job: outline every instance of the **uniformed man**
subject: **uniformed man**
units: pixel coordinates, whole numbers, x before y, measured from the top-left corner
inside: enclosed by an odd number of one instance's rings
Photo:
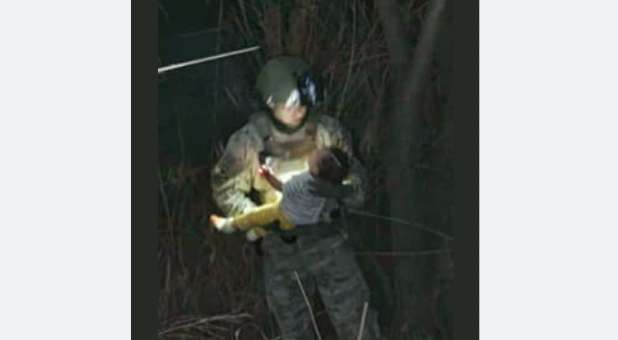
[[[212,171],[212,186],[214,198],[221,210],[229,216],[248,211],[258,204],[275,201],[280,193],[272,188],[257,172],[261,163],[267,162],[277,177],[284,182],[293,176],[307,169],[307,157],[316,148],[334,146],[346,152],[351,159],[350,174],[343,183],[352,187],[353,194],[344,199],[344,205],[361,206],[364,200],[364,169],[354,156],[350,136],[337,120],[329,116],[315,114],[310,111],[321,99],[321,93],[305,62],[301,59],[292,57],[278,57],[268,61],[258,75],[256,87],[269,110],[252,114],[248,123],[230,136],[224,153]],[[332,216],[324,216],[324,223],[298,226],[289,234],[260,228],[246,236],[250,240],[261,238],[261,248],[264,255],[264,274],[267,302],[278,323],[283,340],[314,339],[310,310],[303,296],[303,291],[310,299],[318,291],[340,339],[356,339],[360,329],[364,303],[369,301],[369,291],[353,252],[340,226],[341,221]],[[364,325],[363,340],[379,339],[379,334],[376,312],[368,308]],[[249,197],[251,192],[257,193],[258,203]]]

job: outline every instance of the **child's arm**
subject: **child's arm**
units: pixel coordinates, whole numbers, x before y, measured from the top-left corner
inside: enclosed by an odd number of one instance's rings
[[[264,166],[260,166],[258,170],[259,175],[263,176],[273,188],[279,191],[283,190],[282,189],[282,184],[280,180],[276,178],[272,172],[269,168]]]

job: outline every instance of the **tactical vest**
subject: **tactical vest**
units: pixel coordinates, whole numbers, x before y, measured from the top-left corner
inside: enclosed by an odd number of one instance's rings
[[[273,170],[276,176],[283,182],[285,182],[295,175],[308,169],[307,160],[309,156],[317,147],[316,141],[317,127],[317,117],[309,115],[303,127],[293,133],[288,134],[277,131],[274,127],[270,117],[265,113],[259,113],[252,116],[250,121],[257,131],[261,142],[258,148],[260,162],[268,162],[268,164]],[[273,202],[281,198],[281,193],[273,189],[268,182],[260,176],[254,175],[253,188],[260,194],[260,198],[264,203]]]

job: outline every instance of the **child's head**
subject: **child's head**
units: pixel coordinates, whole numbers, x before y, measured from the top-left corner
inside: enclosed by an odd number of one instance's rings
[[[333,147],[323,148],[318,149],[312,153],[308,160],[309,168],[309,172],[316,177],[334,183],[340,183],[348,175],[349,167],[349,162],[346,153],[340,149]]]

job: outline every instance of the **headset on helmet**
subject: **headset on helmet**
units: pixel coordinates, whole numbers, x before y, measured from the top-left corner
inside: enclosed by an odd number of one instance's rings
[[[323,94],[319,82],[316,81],[309,71],[305,71],[298,79],[298,88],[300,92],[301,98],[301,103],[306,106],[310,107],[314,107],[322,103],[323,99]]]
[[[264,102],[269,105],[276,103],[285,103],[294,104],[298,103],[310,107],[314,107],[320,104],[323,99],[322,89],[318,82],[309,70],[309,66],[300,58],[285,56],[270,59],[264,66],[258,75],[256,83],[256,88],[260,94]]]

